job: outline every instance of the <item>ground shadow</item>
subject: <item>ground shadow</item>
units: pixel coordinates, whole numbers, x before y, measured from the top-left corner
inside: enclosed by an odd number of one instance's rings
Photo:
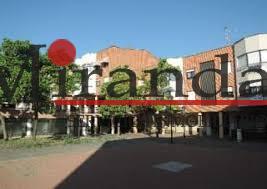
[[[261,149],[267,149],[267,144],[245,143],[241,145],[233,142],[224,140],[202,138],[198,137],[182,138],[175,138],[175,144],[170,144],[169,138],[162,138],[147,137],[142,138],[112,141],[107,142],[85,161],[81,165],[59,184],[58,184],[55,189],[77,188],[124,188],[205,188],[256,188],[264,188],[267,163],[267,151]],[[177,161],[190,164],[193,166],[178,173],[158,169],[152,166],[169,161]]]

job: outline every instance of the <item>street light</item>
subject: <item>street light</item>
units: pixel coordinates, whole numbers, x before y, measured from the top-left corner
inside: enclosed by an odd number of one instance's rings
[[[171,144],[173,144],[173,122],[171,109],[171,105],[169,106],[170,112],[170,117],[171,121],[170,119],[171,123]],[[170,99],[172,99],[172,97],[170,94]]]
[[[159,138],[159,130],[160,130],[158,121],[159,111],[156,111],[156,120],[155,118],[157,128],[156,133],[156,137]]]
[[[185,108],[183,105],[181,108],[182,112],[182,116],[183,120],[182,120],[183,134],[184,139],[186,137],[185,132],[185,122],[184,124],[185,120],[184,116],[185,112]]]

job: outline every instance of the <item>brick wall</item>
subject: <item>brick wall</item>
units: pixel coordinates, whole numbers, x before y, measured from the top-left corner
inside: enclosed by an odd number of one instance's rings
[[[200,72],[200,67],[201,63],[209,62],[210,61],[214,61],[215,69],[221,69],[221,61],[219,57],[214,57],[217,55],[228,53],[230,63],[231,67],[231,73],[228,74],[228,87],[232,87],[233,88],[233,92],[235,95],[234,65],[233,50],[231,46],[221,48],[212,50],[189,56],[183,58],[183,71],[184,89],[184,93],[186,94],[191,91],[193,91],[192,86],[192,79],[187,79],[186,75],[186,71],[189,70],[194,69],[196,73]],[[189,112],[216,112],[225,110],[229,108],[228,106],[201,106],[195,105],[191,106],[187,105],[189,106],[185,106],[186,111]],[[216,74],[215,76],[216,90],[217,92],[220,88],[221,84],[221,80],[220,75]],[[233,98],[222,98],[220,93],[216,95],[216,99],[218,100],[225,99],[235,99]],[[201,100],[201,97],[196,95],[195,98],[197,100]]]
[[[103,69],[103,78],[108,76],[109,72],[118,67],[126,65],[138,75],[140,75],[144,70],[149,68],[156,67],[159,60],[159,59],[146,50],[142,50],[123,48],[121,48],[114,46],[111,47],[98,52],[97,55],[97,61],[100,61],[104,59],[108,59],[109,63],[107,67]]]

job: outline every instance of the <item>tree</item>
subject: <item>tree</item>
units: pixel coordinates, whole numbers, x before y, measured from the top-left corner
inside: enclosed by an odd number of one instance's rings
[[[107,95],[107,87],[113,82],[125,80],[129,79],[128,75],[124,73],[117,72],[112,78],[112,80],[108,82],[103,84],[101,88],[101,95],[105,97],[105,99],[110,100],[114,99],[115,100],[143,100],[148,99],[144,96],[150,93],[150,83],[148,79],[147,75],[143,74],[138,79],[143,81],[143,85],[138,86],[137,89],[137,95],[139,96],[134,97],[130,97],[129,93],[127,93],[121,97],[117,98],[111,97]],[[122,117],[130,113],[136,114],[143,111],[144,112],[148,111],[148,109],[152,109],[152,111],[161,111],[165,110],[165,106],[153,106],[149,107],[145,106],[108,106],[104,105],[106,106],[100,106],[99,110],[103,117],[109,118],[110,116],[112,123],[114,120],[114,116],[118,117]],[[158,86],[159,94],[163,94],[165,88],[168,86],[169,82],[168,77],[169,77],[168,73],[164,73],[159,76],[158,81]],[[157,71],[158,73],[168,68],[172,68],[179,69],[174,67],[167,63],[166,59],[161,59],[158,64]],[[129,82],[123,82],[123,83],[116,85],[115,92],[118,93],[123,93],[128,91],[129,89]],[[177,106],[172,106],[172,110],[177,109]],[[159,98],[157,97],[151,97],[149,98],[154,99]]]
[[[17,40],[4,39],[0,47],[0,104],[6,102],[10,104],[15,104],[20,102],[24,102],[31,103],[31,76],[32,62],[30,52],[30,42]],[[46,106],[52,103],[51,102],[52,92],[58,92],[58,71],[60,68],[52,64],[49,60],[46,54],[40,54],[40,63],[41,67],[40,72],[39,95],[40,109],[41,112],[46,112],[50,110],[50,106]],[[78,73],[72,73],[72,69],[76,66],[72,65],[66,68],[68,73],[66,87],[68,92],[72,92],[78,88],[74,83],[79,83],[79,77]],[[3,127],[6,125],[2,123]]]
[[[150,97],[150,99],[168,99],[170,98],[170,94],[166,94],[166,88],[169,87],[169,82],[170,74],[168,73],[163,73],[159,75],[158,80],[158,88],[159,94],[164,96],[163,98],[161,97]],[[142,96],[143,96],[149,93],[151,87],[150,86],[150,82],[145,78],[147,78],[146,75],[142,75],[140,79],[144,81],[142,86],[139,86],[137,90],[139,95]],[[166,59],[160,59],[160,60],[158,64],[157,71],[159,74],[160,72],[169,68],[180,70],[180,68],[179,67],[175,67],[169,64]],[[165,107],[163,106],[153,106],[149,108],[151,108],[155,110],[156,111],[161,111],[165,110]],[[179,108],[176,106],[171,106],[172,111],[173,110],[177,110]]]
[[[105,105],[99,107],[99,111],[102,115],[103,117],[107,118],[111,118],[112,133],[114,133],[114,118],[117,117],[121,118],[124,117],[131,112],[132,112],[132,107],[128,106],[109,106]],[[129,79],[129,76],[125,73],[118,72],[113,75],[112,79],[113,80],[103,84],[101,88],[100,95],[105,97],[106,100],[127,100],[131,99],[129,93],[127,93],[121,97],[117,98],[108,96],[107,89],[108,86],[113,82],[115,82]],[[125,83],[118,84],[114,89],[115,92],[118,93],[124,93],[128,91],[129,89],[129,82],[123,82]]]

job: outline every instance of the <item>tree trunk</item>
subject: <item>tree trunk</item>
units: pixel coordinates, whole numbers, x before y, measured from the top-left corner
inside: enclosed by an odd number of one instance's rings
[[[3,134],[4,140],[8,140],[7,129],[6,131],[5,119],[1,114],[0,116],[0,120],[3,130]]]

